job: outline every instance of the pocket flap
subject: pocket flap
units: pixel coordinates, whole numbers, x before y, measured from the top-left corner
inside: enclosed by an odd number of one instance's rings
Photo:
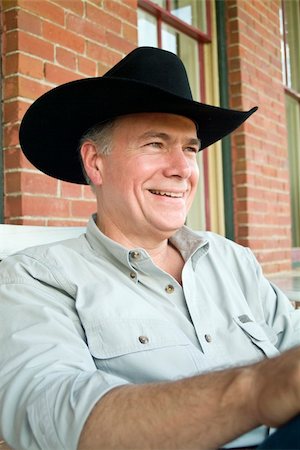
[[[249,321],[245,322],[238,317],[233,319],[235,320],[235,321],[238,325],[241,328],[252,338],[258,341],[264,341],[269,340],[268,336],[267,335],[261,326],[257,323],[249,319]]]
[[[151,350],[162,347],[178,345],[189,345],[189,341],[187,337],[167,321],[144,319],[104,319],[89,327],[85,330],[90,351],[95,358],[102,359],[115,357],[135,352]]]

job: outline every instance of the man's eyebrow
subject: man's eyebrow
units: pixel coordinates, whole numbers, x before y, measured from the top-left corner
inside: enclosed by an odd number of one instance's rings
[[[171,138],[167,133],[155,131],[156,130],[151,130],[142,134],[139,138],[141,139],[156,138],[160,138],[167,141],[167,140],[171,140]]]
[[[144,139],[153,138],[159,138],[166,141],[170,141],[171,140],[171,136],[168,134],[163,132],[159,132],[154,130],[150,130],[142,134],[139,138],[140,140]],[[187,136],[186,140],[186,144],[191,145],[195,145],[199,147],[200,149],[201,143],[200,139],[196,138],[188,138]]]

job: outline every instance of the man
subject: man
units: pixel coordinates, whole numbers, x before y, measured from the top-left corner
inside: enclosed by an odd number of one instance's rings
[[[237,112],[200,104],[192,100],[184,67],[176,55],[148,47],[134,50],[103,77],[69,83],[47,93],[30,107],[21,124],[20,140],[23,151],[36,167],[56,178],[81,183],[90,182],[97,198],[97,213],[90,219],[86,234],[77,239],[25,250],[1,262],[0,280],[1,308],[1,435],[16,449],[158,449],[203,449],[256,447],[267,438],[269,427],[279,427],[294,419],[274,433],[260,448],[297,448],[297,416],[300,411],[300,347],[300,316],[280,291],[268,283],[250,251],[212,233],[196,233],[184,226],[186,215],[193,199],[199,176],[196,161],[197,152],[235,129],[255,111]]]

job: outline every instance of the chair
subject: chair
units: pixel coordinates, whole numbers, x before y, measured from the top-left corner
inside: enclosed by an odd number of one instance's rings
[[[0,224],[0,261],[12,254],[27,247],[49,243],[66,239],[78,237],[81,234],[85,232],[85,227],[53,227],[39,226],[17,225]],[[12,450],[1,437],[0,438],[0,450]]]
[[[85,227],[54,227],[40,226],[16,225],[0,224],[0,260],[18,251],[28,247],[49,243],[62,240],[76,237],[85,232]]]

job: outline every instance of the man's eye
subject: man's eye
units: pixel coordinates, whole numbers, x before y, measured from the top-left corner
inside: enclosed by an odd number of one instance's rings
[[[160,142],[151,142],[145,145],[151,146],[157,148],[161,148],[163,144]]]
[[[186,148],[185,150],[192,153],[197,154],[199,150],[199,148],[197,147],[186,147]]]

